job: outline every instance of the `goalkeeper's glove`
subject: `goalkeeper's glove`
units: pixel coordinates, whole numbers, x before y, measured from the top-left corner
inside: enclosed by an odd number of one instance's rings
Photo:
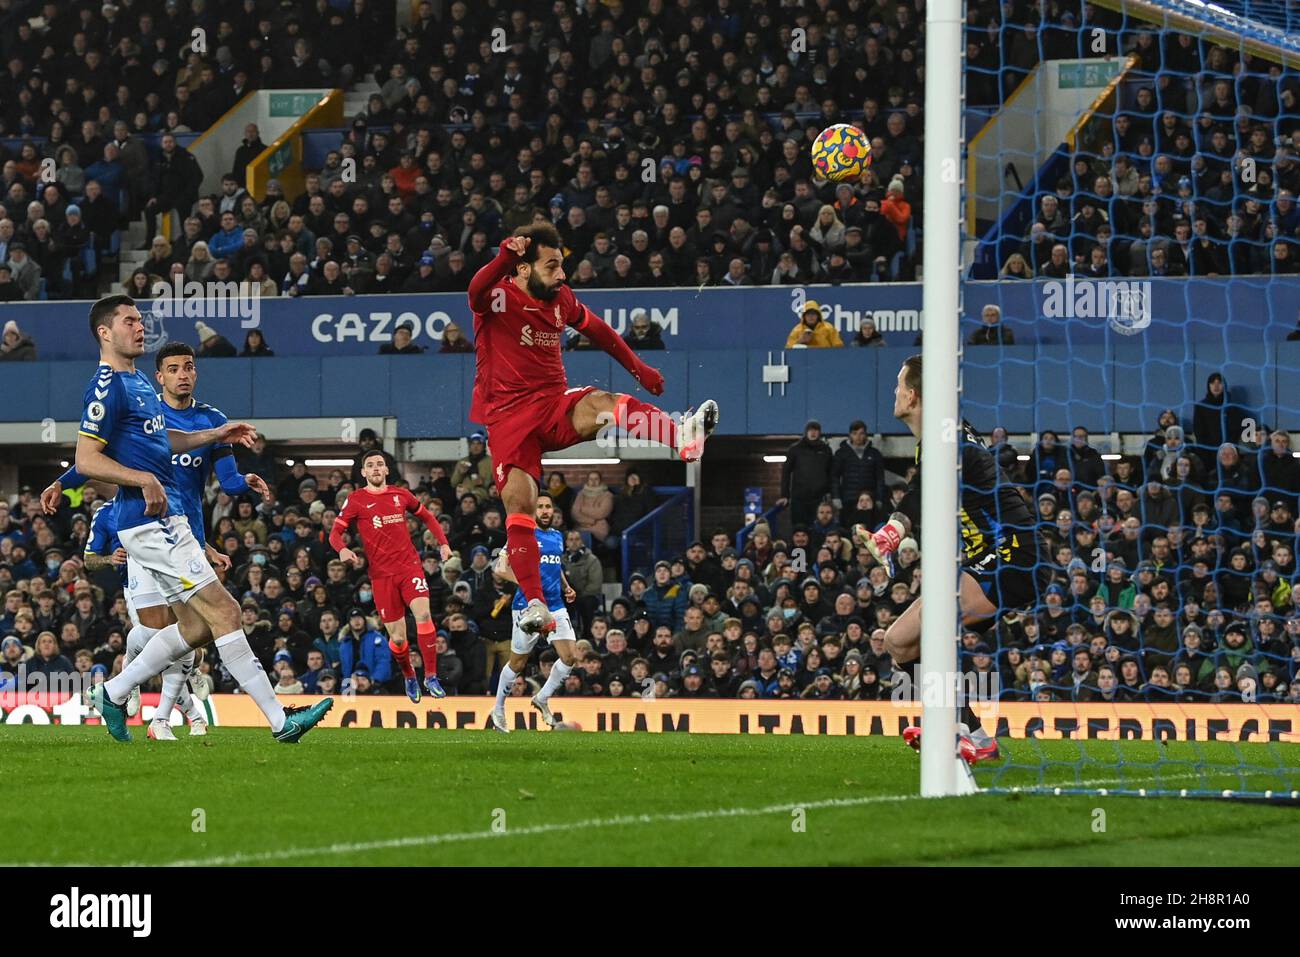
[[[859,546],[865,546],[878,563],[888,568],[892,566],[892,556],[897,550],[902,539],[906,533],[906,528],[897,518],[891,518],[877,531],[872,533],[865,526],[858,524],[853,527],[853,539]]]

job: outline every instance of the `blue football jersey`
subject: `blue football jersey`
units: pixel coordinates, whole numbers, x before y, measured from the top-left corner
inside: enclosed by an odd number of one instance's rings
[[[121,545],[117,532],[116,503],[106,503],[97,510],[92,518],[88,536],[84,549],[85,553],[107,557],[112,555]],[[123,587],[127,582],[127,568],[124,564],[117,569]]]
[[[190,530],[201,547],[205,544],[203,493],[209,475],[217,459],[234,454],[232,447],[226,443],[203,446],[186,452],[171,454],[173,474],[183,502],[183,511],[189,521]],[[221,426],[227,422],[227,417],[218,409],[194,400],[187,409],[179,410],[162,401],[162,405],[168,428],[186,432],[200,431]]]
[[[562,562],[564,551],[564,534],[556,529],[543,530],[539,528],[535,533],[541,555],[540,568],[543,595],[549,610],[556,611],[565,608],[563,593]],[[522,590],[517,588],[512,604],[513,608],[519,610],[526,608],[528,602]]]
[[[162,403],[147,376],[139,370],[132,372],[116,372],[106,364],[101,364],[85,393],[79,433],[104,443],[105,454],[122,466],[154,474],[167,492],[169,514],[183,514],[185,504],[173,475],[171,446]],[[145,503],[142,489],[120,486],[115,501],[117,528],[123,530],[156,521],[156,516],[145,516]]]

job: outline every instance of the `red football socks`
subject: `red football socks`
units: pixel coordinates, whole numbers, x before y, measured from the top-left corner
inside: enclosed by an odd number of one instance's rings
[[[543,600],[543,596],[540,572],[540,551],[535,536],[536,522],[532,516],[521,513],[513,513],[506,518],[507,544],[510,566],[521,589],[528,600]]]
[[[629,438],[661,444],[675,450],[677,446],[676,424],[670,416],[656,407],[633,396],[620,393],[615,408],[615,423]]]
[[[410,660],[410,647],[409,642],[403,642],[399,645],[390,639],[389,646],[390,650],[400,669],[404,678],[409,678],[414,677],[415,673]]]
[[[426,622],[417,622],[417,635],[419,649],[423,660],[426,677],[437,675],[436,628],[432,621]]]

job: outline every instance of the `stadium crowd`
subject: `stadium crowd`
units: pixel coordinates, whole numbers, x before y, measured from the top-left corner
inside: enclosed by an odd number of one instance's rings
[[[504,233],[542,217],[561,228],[574,287],[685,286],[884,281],[914,279],[922,217],[923,5],[913,2],[838,0],[813,5],[645,0],[588,5],[421,3],[411,27],[394,26],[391,5],[328,0],[318,3],[124,1],[72,6],[9,0],[0,14],[0,298],[85,297],[112,271],[126,221],[146,218],[150,257],[125,284],[136,291],[179,273],[189,280],[247,281],[265,296],[461,290]],[[1133,20],[1078,0],[1039,4],[977,0],[967,8],[968,104],[995,108],[1043,59],[1134,54],[1113,114],[1100,115],[1051,192],[1037,199],[1022,250],[1003,249],[997,265],[1007,277],[1293,273],[1299,270],[1300,80],[1258,57]],[[260,200],[245,193],[245,169],[267,147],[251,124],[217,192],[199,195],[205,172],[174,137],[205,130],[249,90],[348,85],[373,71],[381,86],[295,197],[273,180]],[[813,178],[806,148],[816,132],[841,119],[859,123],[873,140],[873,167],[862,184],[827,184]],[[153,235],[159,214],[175,215],[171,239]],[[189,41],[195,27],[211,39],[203,52]],[[1097,50],[1091,28],[1105,30],[1105,49]]]
[[[1107,43],[1107,51],[1136,59],[1124,75],[1113,100],[1089,120],[1068,163],[1042,180],[1025,235],[1009,237],[993,232],[1001,254],[999,276],[1009,279],[1134,276],[1141,277],[1292,275],[1300,272],[1300,76],[1254,51],[1136,22]],[[1092,5],[1057,2],[1035,31],[1025,20],[1026,4],[1015,3],[1000,30],[968,35],[967,101],[997,106],[1041,59],[1095,56],[1092,27],[1114,30],[1119,15]]]
[[[1034,501],[1038,532],[1047,540],[1054,579],[1035,607],[1008,609],[984,631],[961,636],[963,668],[999,677],[1002,696],[1019,700],[1300,701],[1300,614],[1295,597],[1300,467],[1282,430],[1243,442],[1250,411],[1234,403],[1217,373],[1187,421],[1166,410],[1141,455],[1105,462],[1080,427],[1065,442],[1048,430],[1026,455],[995,429],[989,443],[1012,482]],[[904,538],[892,569],[877,565],[846,531],[855,523],[878,527],[905,491],[858,421],[834,450],[814,421],[787,453],[780,504],[788,505],[792,532],[783,538],[765,521],[752,524],[740,551],[726,528],[627,575],[625,593],[606,602],[607,557],[620,532],[652,507],[651,494],[631,469],[617,491],[592,470],[575,489],[556,471],[545,483],[566,531],[565,572],[575,591],[580,667],[562,689],[565,695],[789,698],[871,700],[889,696],[900,677],[884,648],[884,631],[920,594],[918,539]],[[281,693],[401,693],[401,681],[376,617],[365,564],[351,570],[328,548],[328,531],[360,475],[339,469],[313,476],[300,459],[287,470],[261,439],[240,461],[275,488],[274,504],[230,499],[214,482],[208,493],[208,540],[232,560],[220,578],[241,603],[249,641]],[[116,571],[88,574],[81,563],[90,517],[101,499],[93,484],[65,495],[58,513],[47,518],[32,488],[0,503],[0,682],[26,671],[102,678],[119,670],[128,620]],[[508,654],[513,586],[492,574],[492,560],[504,543],[503,514],[482,434],[474,434],[465,460],[431,467],[409,486],[443,523],[456,554],[442,562],[428,530],[411,519],[410,531],[423,561],[439,635],[438,674],[451,693],[486,694]],[[548,672],[555,655],[542,643],[512,693],[531,696]],[[215,655],[208,655],[197,678],[211,690],[234,690]],[[377,437],[366,432],[360,449],[374,448]]]
[[[461,290],[504,233],[542,217],[560,226],[575,287],[883,281],[913,277],[920,216],[921,18],[918,6],[848,1],[821,9],[763,3],[616,1],[597,7],[522,2],[514,6],[422,3],[410,28],[397,28],[366,2],[161,4],[142,1],[71,11],[19,1],[0,8],[0,46],[9,71],[0,78],[2,196],[0,261],[9,261],[10,241],[22,247],[20,293],[34,299],[43,276],[50,296],[82,295],[100,257],[117,249],[113,234],[128,220],[146,216],[150,257],[127,285],[183,273],[189,279],[250,281],[266,294],[299,295]],[[245,168],[266,146],[251,124],[218,193],[199,195],[205,172],[174,136],[207,128],[247,90],[345,85],[371,71],[381,86],[296,197],[273,180],[260,200],[245,193]],[[814,182],[806,146],[824,126],[850,117],[860,122],[875,142],[874,168],[862,185]],[[207,54],[194,51],[187,40],[196,25],[212,37]],[[153,235],[159,213],[176,216],[171,240]],[[47,157],[58,171],[51,183],[38,175]]]

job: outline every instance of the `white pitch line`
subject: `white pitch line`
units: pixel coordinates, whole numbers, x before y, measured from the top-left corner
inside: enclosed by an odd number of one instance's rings
[[[753,817],[790,812],[796,809],[812,810],[832,808],[847,808],[926,799],[915,793],[900,795],[873,795],[854,798],[835,798],[804,802],[791,802],[752,808],[741,807],[682,812],[630,815],[534,825],[498,831],[488,830],[435,834],[313,847],[292,848],[252,853],[240,853],[166,862],[131,861],[108,865],[101,863],[65,863],[53,864],[41,862],[0,863],[0,868],[17,867],[95,867],[110,866],[133,867],[189,867],[232,866],[273,863],[307,857],[340,856],[378,850],[421,847],[512,837],[526,837],[556,832],[717,819]],[[1162,777],[1129,777],[1060,783],[1060,787],[1098,787],[1113,784],[1126,784],[1149,780],[1170,780],[1199,775],[1171,775]]]

